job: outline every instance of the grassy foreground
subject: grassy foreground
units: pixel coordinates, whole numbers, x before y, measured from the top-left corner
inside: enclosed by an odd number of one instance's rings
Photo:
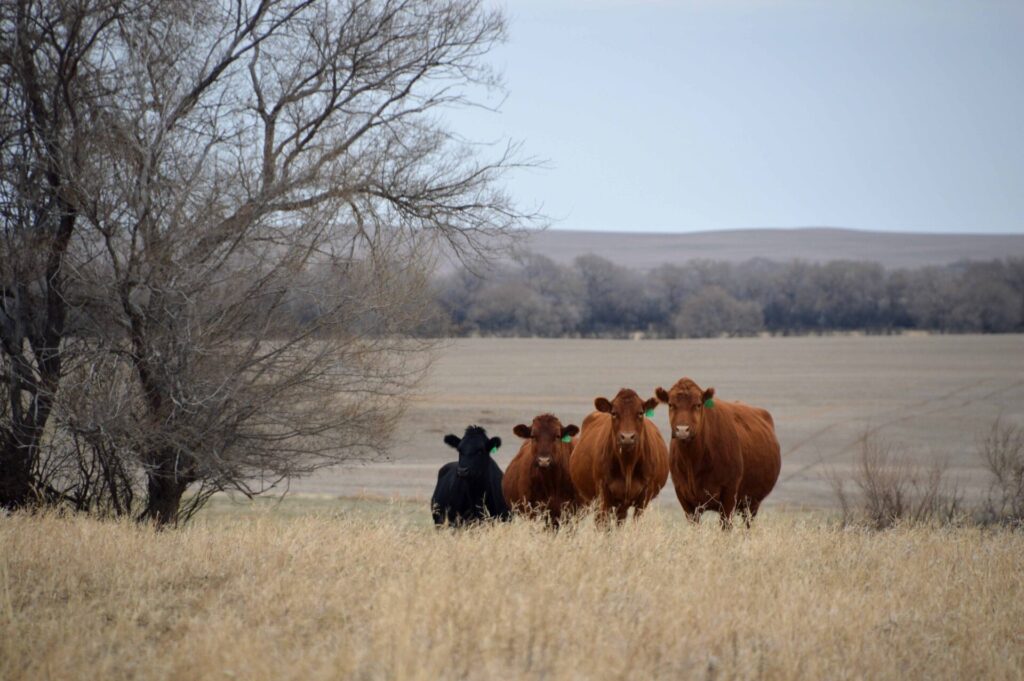
[[[654,509],[639,522],[607,533],[588,523],[556,535],[526,521],[458,533],[431,530],[420,507],[380,504],[381,508],[304,514],[258,511],[242,514],[210,513],[184,529],[157,533],[146,527],[80,518],[0,516],[0,679],[135,678],[358,679],[549,678],[557,679],[1022,678],[1024,668],[1024,533],[970,529],[908,528],[879,533],[835,529],[818,517],[770,510],[755,529],[721,533],[712,521],[695,528],[665,509]]]

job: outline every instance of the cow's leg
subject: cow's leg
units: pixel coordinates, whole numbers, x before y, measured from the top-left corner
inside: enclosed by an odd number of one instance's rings
[[[634,508],[634,513],[633,517],[634,521],[638,520],[640,516],[644,511],[649,500],[646,498],[641,498],[635,503]]]
[[[607,497],[602,497],[599,507],[595,515],[596,522],[600,528],[607,529],[610,525],[610,516],[611,506],[607,501]]]
[[[552,529],[557,530],[559,525],[561,507],[557,502],[546,509],[545,518],[545,526]]]
[[[748,528],[750,524],[756,516],[759,510],[760,502],[751,501],[747,500],[749,501],[748,506],[749,519],[748,520]]]
[[[750,501],[749,497],[744,497],[737,502],[737,511],[742,517],[747,528],[749,528],[751,522],[750,505]]]
[[[720,493],[719,510],[720,518],[723,529],[731,529],[732,525],[732,516],[736,508],[737,502],[737,496],[735,490],[722,489]]]
[[[699,523],[699,515],[695,506],[691,503],[685,497],[680,488],[676,486],[675,490],[677,497],[686,516],[690,522]]]

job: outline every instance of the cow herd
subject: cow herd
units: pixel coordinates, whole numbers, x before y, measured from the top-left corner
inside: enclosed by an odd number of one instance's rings
[[[556,527],[566,515],[595,504],[599,522],[623,521],[632,507],[636,518],[657,495],[671,477],[678,499],[687,517],[697,522],[705,509],[718,512],[723,528],[730,527],[734,513],[739,512],[748,526],[777,481],[782,463],[772,417],[766,410],[741,403],[716,400],[714,388],[703,389],[689,378],[682,378],[668,390],[658,386],[654,397],[644,400],[632,389],[622,388],[612,400],[599,396],[581,426],[563,424],[554,414],[538,414],[529,425],[517,424],[512,431],[523,443],[503,474],[493,457],[502,443],[500,437],[489,437],[482,427],[469,426],[461,438],[449,433],[443,441],[458,451],[458,461],[443,465],[430,503],[435,524],[461,525],[486,519],[509,519],[513,513],[542,518]],[[667,446],[652,417],[658,404],[667,403],[672,445]]]

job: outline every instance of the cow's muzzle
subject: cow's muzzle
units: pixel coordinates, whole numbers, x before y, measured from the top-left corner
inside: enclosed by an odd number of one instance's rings
[[[466,467],[459,466],[456,470],[457,477],[461,478],[465,478],[470,477],[471,470]]]
[[[678,425],[673,428],[672,437],[683,442],[687,442],[691,440],[694,434],[692,429],[686,425]]]
[[[542,468],[546,468],[550,466],[552,462],[551,456],[541,456],[537,458],[537,462],[538,466]]]

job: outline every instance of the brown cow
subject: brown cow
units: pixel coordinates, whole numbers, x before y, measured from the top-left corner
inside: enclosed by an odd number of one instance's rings
[[[576,493],[569,474],[569,462],[573,447],[572,437],[579,433],[579,427],[573,424],[563,426],[558,418],[550,414],[543,414],[534,418],[531,425],[519,424],[514,427],[513,432],[525,440],[517,454],[507,467],[502,482],[502,489],[507,503],[514,511],[533,517],[548,517],[553,525],[557,527],[563,512],[572,512],[576,505]]]
[[[631,506],[635,509],[634,517],[638,516],[666,483],[668,476],[668,456],[667,447],[656,425],[644,414],[658,405],[657,398],[642,401],[635,391],[623,387],[612,401],[600,396],[594,400],[596,411],[587,416],[570,461],[570,473],[580,501],[585,504],[595,499],[600,501],[600,520],[605,521],[610,510],[614,509],[618,522],[624,520]]]
[[[688,517],[698,521],[702,510],[719,511],[723,527],[730,526],[732,513],[738,508],[743,513],[748,526],[777,480],[781,466],[780,448],[774,432],[774,421],[766,410],[740,403],[714,400],[714,387],[704,390],[689,378],[681,378],[668,392],[660,387],[656,389],[657,398],[668,404],[671,432],[670,468],[677,496]]]

